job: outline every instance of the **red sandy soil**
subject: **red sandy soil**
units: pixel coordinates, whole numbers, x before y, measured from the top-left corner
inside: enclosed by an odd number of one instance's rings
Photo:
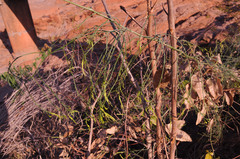
[[[176,26],[177,36],[181,38],[186,39],[194,43],[211,43],[217,40],[222,41],[228,36],[231,36],[237,33],[239,34],[240,26],[240,1],[236,0],[213,0],[209,1],[203,0],[174,0],[174,4],[176,9]],[[106,21],[104,18],[96,15],[89,17],[92,13],[90,12],[68,3],[63,0],[29,0],[29,3],[34,23],[38,37],[41,39],[52,41],[58,39],[69,39],[74,37],[79,33],[88,28],[101,24]],[[120,5],[124,6],[129,13],[142,25],[146,22],[146,0],[106,0],[111,14],[114,17],[119,20],[120,24],[124,25],[136,31],[142,31],[120,8]],[[7,37],[1,15],[0,18],[0,73],[7,69],[8,59],[12,58],[9,49],[10,43]],[[154,9],[155,28],[157,34],[163,34],[167,32],[168,27],[166,14],[163,10],[163,6],[167,11],[167,5],[166,0],[162,1],[158,1]],[[99,12],[104,13],[104,8],[100,0],[72,0],[72,2],[88,7],[90,7]],[[74,29],[87,18],[88,18],[80,28]],[[110,25],[107,29],[111,29]]]

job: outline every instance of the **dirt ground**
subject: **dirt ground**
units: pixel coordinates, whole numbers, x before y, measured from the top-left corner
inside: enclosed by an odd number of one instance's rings
[[[240,8],[240,2],[238,1],[215,0],[209,1],[201,0],[197,1],[189,0],[175,0],[174,3],[176,10],[176,22],[177,36],[191,41],[192,42],[201,41],[207,43],[213,42],[216,40],[224,40],[227,34],[235,33],[239,30]],[[39,38],[52,41],[59,38],[63,39],[76,37],[77,33],[99,24],[103,23],[105,19],[96,15],[93,15],[85,21],[81,28],[75,29],[83,21],[92,14],[90,11],[86,11],[78,7],[68,3],[63,0],[29,0],[29,3],[35,27]],[[129,13],[142,25],[144,25],[146,18],[146,2],[143,0],[134,1],[118,0],[107,0],[108,7],[112,16],[119,20],[120,24],[124,25],[136,31],[142,30],[120,9],[120,5],[124,6]],[[154,9],[155,28],[157,34],[162,34],[166,33],[168,28],[167,21],[167,16],[163,9],[163,6],[167,11],[167,6],[166,1],[158,1]],[[77,4],[92,8],[97,11],[104,13],[104,8],[100,0],[72,0]],[[6,44],[9,52],[9,49],[7,37],[2,19],[0,15],[0,37],[2,42],[0,42],[0,48],[4,48]],[[1,50],[1,54],[8,54],[2,52]],[[109,24],[109,29],[111,29]]]

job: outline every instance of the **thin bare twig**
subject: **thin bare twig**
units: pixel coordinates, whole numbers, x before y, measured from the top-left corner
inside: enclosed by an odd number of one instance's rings
[[[240,115],[240,111],[239,113],[234,107],[233,105],[232,108],[238,115]],[[240,104],[238,102],[232,101],[235,103],[240,106]]]
[[[236,158],[240,157],[240,155],[237,156],[231,159],[238,159]]]
[[[162,6],[163,10],[168,17],[168,12],[165,10],[164,5],[162,2]]]
[[[135,18],[128,13],[124,6],[120,6],[120,9],[124,11],[137,25],[141,28],[143,29],[143,26],[142,26],[137,22]]]
[[[146,28],[145,30],[143,26],[139,24],[133,16],[131,16],[125,8],[126,7],[120,6],[120,9],[124,11],[137,25],[142,29],[144,30],[147,35],[147,31]],[[145,52],[143,52],[143,54],[146,58]],[[142,38],[141,36],[140,40],[140,42]]]
[[[128,140],[139,144],[145,146],[143,147],[147,147],[147,145],[140,141],[136,140],[132,138],[129,138]],[[109,140],[125,140],[125,138],[111,137],[113,138],[109,138]]]
[[[151,9],[153,9],[157,3],[159,1],[157,0],[156,0],[154,4],[152,6],[151,4]]]
[[[125,121],[125,137],[126,151],[126,159],[128,158],[128,141],[127,128],[128,128],[127,123],[127,118],[128,114],[126,113],[128,113],[128,109],[129,101],[130,96],[128,96],[126,107],[125,114],[126,112]]]
[[[95,106],[101,95],[101,91],[98,86],[98,91],[99,91],[98,95],[94,102],[91,106],[91,115],[90,113],[91,118],[90,133],[89,137],[88,150],[88,155],[86,156],[90,155],[91,151],[92,138],[93,134],[93,126],[94,122],[93,117],[93,113]]]

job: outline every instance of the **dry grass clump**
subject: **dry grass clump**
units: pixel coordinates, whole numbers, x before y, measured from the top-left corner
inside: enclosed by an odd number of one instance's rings
[[[5,118],[8,118],[8,126],[6,130],[0,134],[2,135],[1,141],[2,151],[6,154],[18,154],[21,156],[31,156],[36,153],[41,155],[49,153],[48,155],[53,154],[47,151],[49,151],[47,147],[51,147],[57,141],[53,137],[59,138],[59,135],[62,131],[63,125],[68,123],[77,122],[81,119],[79,116],[81,110],[74,112],[75,108],[78,107],[82,108],[81,104],[78,103],[82,100],[77,95],[74,85],[73,78],[79,79],[82,75],[81,71],[77,71],[70,73],[65,67],[49,72],[43,72],[41,67],[36,73],[31,75],[31,77],[24,82],[22,82],[19,88],[14,91],[1,107],[5,107],[7,109],[8,113]]]

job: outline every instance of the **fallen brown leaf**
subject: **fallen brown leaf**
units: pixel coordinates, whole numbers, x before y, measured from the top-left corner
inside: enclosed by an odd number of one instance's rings
[[[197,117],[196,124],[197,126],[202,120],[206,114],[206,112],[207,112],[205,107],[203,104],[202,109],[199,113],[198,111]]]
[[[219,53],[218,55],[215,56],[211,58],[211,61],[217,63],[222,64],[221,58]]]
[[[98,138],[96,139],[95,139],[91,145],[91,150],[92,150],[98,147],[98,148],[102,147],[105,142],[105,139],[103,138]]]
[[[208,106],[212,106],[216,105],[216,102],[215,102],[209,98],[210,99],[207,99],[205,100]]]
[[[88,157],[87,159],[92,159],[96,158],[92,152]]]
[[[189,89],[189,84],[187,84],[186,87],[186,91],[184,95],[183,94],[184,99],[184,103],[186,107],[186,109],[190,109],[194,103],[194,99],[190,96]]]
[[[216,100],[223,96],[223,88],[221,82],[219,78],[210,78],[212,79],[208,79],[206,82],[206,87],[210,94],[213,99]]]
[[[129,126],[128,125],[128,130],[132,138],[137,139],[137,136],[135,130]]]
[[[204,89],[203,80],[199,72],[195,73],[191,78],[191,82],[193,90],[197,93],[200,100],[203,100],[205,98],[206,94],[205,90]]]
[[[208,124],[206,129],[208,133],[211,131],[214,121],[212,118]]]
[[[69,154],[65,148],[64,148],[59,156],[59,158],[64,159],[70,159],[70,158]]]
[[[164,73],[163,71],[162,73],[163,69],[158,69],[153,78],[153,84],[154,88],[158,88],[158,87],[162,88],[166,88],[170,82],[171,80],[171,74],[165,69],[164,68]]]
[[[192,142],[192,140],[190,136],[185,132],[181,130],[178,130],[177,133],[176,140],[183,142]]]
[[[180,129],[184,126],[185,122],[184,120],[178,120],[177,123],[177,131],[176,140],[183,142],[192,142],[192,140],[190,136],[185,132],[181,130]],[[171,135],[172,129],[172,123],[170,123],[166,125],[165,128],[166,132],[170,135]]]
[[[106,133],[109,134],[113,135],[118,131],[118,127],[116,126],[114,126],[106,130]]]
[[[234,90],[229,90],[231,91],[226,91],[225,90],[224,95],[227,105],[231,106],[233,104],[235,92]]]

